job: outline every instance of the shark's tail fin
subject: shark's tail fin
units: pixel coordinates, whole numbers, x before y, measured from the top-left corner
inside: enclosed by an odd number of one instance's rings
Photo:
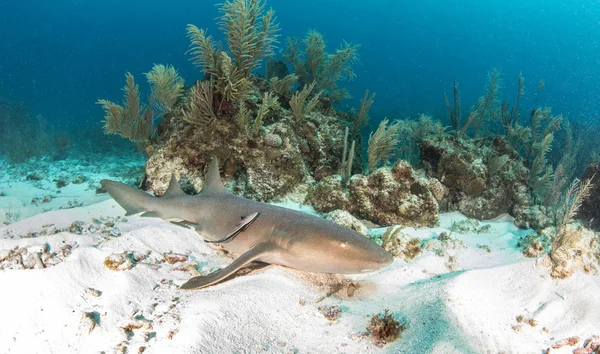
[[[126,210],[126,215],[130,215],[137,214],[141,212],[148,211],[153,202],[154,197],[142,191],[122,183],[105,179],[100,181],[101,184],[115,201]]]

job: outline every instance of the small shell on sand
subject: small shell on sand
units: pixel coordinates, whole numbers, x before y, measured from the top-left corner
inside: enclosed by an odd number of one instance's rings
[[[566,338],[559,341],[555,343],[552,347],[554,349],[559,349],[564,346],[574,346],[578,344],[580,340],[581,339],[577,336],[573,336],[573,337]]]
[[[108,268],[114,271],[124,271],[133,268],[133,264],[128,255],[123,253],[119,254],[114,254],[106,257],[104,261],[104,265]]]
[[[179,262],[183,262],[187,261],[187,256],[183,255],[174,254],[168,253],[164,253],[166,254],[163,254],[165,260],[170,264],[174,264]]]
[[[83,312],[82,315],[79,326],[80,333],[83,334],[90,334],[95,328],[98,323],[99,319],[99,314],[95,312]]]
[[[102,292],[99,290],[93,288],[87,287],[84,292],[92,296],[97,297],[101,296]]]

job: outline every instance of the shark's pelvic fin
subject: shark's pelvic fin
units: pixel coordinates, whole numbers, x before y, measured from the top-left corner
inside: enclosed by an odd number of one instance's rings
[[[274,251],[274,246],[270,243],[264,242],[257,245],[240,256],[229,265],[222,269],[209,274],[205,276],[201,276],[193,277],[181,286],[180,288],[186,290],[199,289],[218,283],[231,275],[249,263],[268,253]]]
[[[204,193],[210,193],[212,194],[217,193],[221,193],[226,192],[220,176],[218,161],[216,156],[213,156],[208,171],[205,176],[204,186],[201,192]]]
[[[167,190],[163,196],[164,197],[174,197],[178,196],[185,195],[185,194],[181,189],[177,179],[174,173],[171,177],[169,185]]]
[[[260,215],[260,213],[256,212],[245,217],[235,229],[222,239],[216,240],[204,240],[205,242],[210,243],[223,243],[231,240],[235,237],[240,233],[246,230]]]

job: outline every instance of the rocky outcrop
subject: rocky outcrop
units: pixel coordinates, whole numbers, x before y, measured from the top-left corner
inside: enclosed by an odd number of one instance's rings
[[[345,210],[360,218],[365,219],[380,225],[390,225],[397,224],[418,227],[435,225],[439,219],[439,208],[431,186],[436,183],[415,170],[406,161],[399,161],[392,168],[386,167],[380,168],[370,175],[353,175],[349,181],[347,187],[342,186],[341,178],[336,175],[323,178],[312,190],[309,195],[308,200],[318,211],[328,212],[338,209]]]
[[[315,113],[298,124],[285,109],[280,109],[265,120],[267,124],[255,133],[250,134],[233,117],[218,119],[209,125],[203,126],[192,125],[183,121],[180,114],[173,113],[153,143],[145,170],[144,188],[160,196],[164,193],[173,174],[182,180],[181,185],[188,193],[196,193],[202,189],[204,175],[213,154],[218,157],[222,167],[222,174],[228,187],[234,192],[248,198],[265,202],[280,199],[292,191],[298,186],[335,173],[341,154],[343,131],[343,122],[338,118]]]
[[[520,156],[498,136],[492,141],[488,138],[471,140],[448,135],[441,139],[424,139],[421,144],[421,159],[430,176],[437,178],[448,191],[440,203],[441,211],[458,211],[471,218],[482,220],[494,218],[504,213],[515,215],[517,225],[524,227],[546,227],[548,221],[543,211],[538,212],[531,208],[534,204],[529,192],[527,181],[528,171],[523,164]]]

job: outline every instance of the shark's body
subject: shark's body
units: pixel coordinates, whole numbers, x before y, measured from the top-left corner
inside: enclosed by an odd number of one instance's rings
[[[253,201],[231,194],[225,190],[220,179],[217,161],[214,157],[205,180],[205,185],[201,193],[193,196],[185,194],[180,188],[175,178],[172,179],[168,189],[163,197],[157,198],[119,182],[102,180],[101,183],[112,197],[126,210],[128,215],[144,212],[148,216],[155,216],[169,220],[180,220],[184,223],[192,226],[209,242],[218,243],[226,249],[240,255],[234,262],[225,268],[205,276],[194,277],[180,287],[184,289],[196,289],[212,285],[226,278],[250,262],[257,261],[285,266],[303,271],[329,273],[362,273],[377,270],[390,264],[393,260],[392,256],[373,241],[354,231],[324,219],[298,211]]]

